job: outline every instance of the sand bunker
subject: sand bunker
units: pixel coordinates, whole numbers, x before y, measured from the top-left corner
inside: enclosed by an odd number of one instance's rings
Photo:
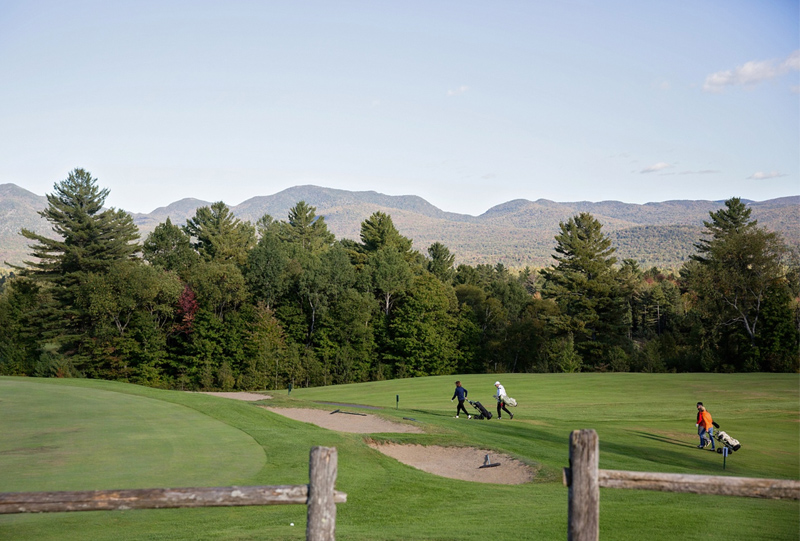
[[[522,484],[533,480],[533,471],[529,466],[507,455],[497,454],[491,451],[473,448],[411,445],[404,445],[389,443],[379,444],[372,442],[371,447],[406,464],[426,472],[445,477],[469,481],[498,484]],[[499,464],[499,466],[481,468],[485,463],[487,453],[491,464]]]
[[[248,401],[256,401],[269,399],[273,398],[270,396],[261,394],[245,392],[203,392],[199,394],[205,394],[227,398]]]
[[[525,464],[507,455],[498,454],[488,450],[470,448],[412,445],[370,442],[371,447],[405,464],[435,475],[462,480],[498,484],[522,484],[533,480],[533,470]],[[324,428],[343,432],[360,433],[424,433],[420,427],[408,424],[394,422],[369,414],[332,413],[326,410],[297,408],[274,408],[261,406],[270,411],[293,419],[314,424]],[[500,466],[483,468],[487,453],[491,463],[499,463]]]
[[[333,413],[325,410],[298,408],[265,408],[272,412],[300,421],[311,423],[326,429],[354,433],[421,433],[425,432],[418,426],[390,421],[371,414],[363,414],[353,415],[346,413]]]

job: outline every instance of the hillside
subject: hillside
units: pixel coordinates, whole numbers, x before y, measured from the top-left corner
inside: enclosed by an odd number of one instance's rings
[[[358,239],[361,223],[377,210],[389,214],[400,232],[414,241],[414,247],[424,252],[431,243],[442,242],[455,254],[457,263],[476,264],[503,264],[510,267],[549,266],[559,223],[581,212],[589,212],[600,221],[618,249],[618,259],[630,258],[638,260],[642,266],[679,267],[693,251],[693,244],[700,236],[709,213],[722,207],[723,201],[666,201],[641,205],[614,201],[592,202],[555,202],[543,199],[533,201],[518,199],[495,206],[478,216],[445,212],[417,196],[391,196],[372,191],[357,192],[306,185],[290,188],[269,196],[257,196],[231,208],[237,217],[254,222],[266,213],[279,220],[286,219],[289,209],[302,199],[315,207],[337,238]],[[28,252],[24,239],[17,233],[24,227],[45,235],[49,233],[48,224],[36,213],[47,205],[46,198],[32,193],[13,184],[2,184],[0,188],[0,261],[19,265]],[[759,224],[782,234],[791,245],[800,247],[800,195],[759,202],[748,201]],[[186,198],[146,214],[132,214],[144,238],[168,217],[176,224],[184,224],[197,208],[211,203],[196,199]]]

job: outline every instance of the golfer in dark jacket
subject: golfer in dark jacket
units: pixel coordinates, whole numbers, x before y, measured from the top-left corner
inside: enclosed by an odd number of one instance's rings
[[[456,386],[454,394],[450,402],[457,398],[458,400],[458,404],[455,418],[459,418],[459,412],[462,410],[471,420],[471,415],[467,411],[464,406],[464,402],[467,398],[468,392],[465,388],[463,388],[460,381],[455,381]]]

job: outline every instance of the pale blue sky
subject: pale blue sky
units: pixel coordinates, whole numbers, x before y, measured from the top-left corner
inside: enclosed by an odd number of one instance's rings
[[[107,204],[144,213],[187,196],[235,205],[253,196],[269,195],[298,184],[421,196],[443,210],[478,215],[497,204],[517,198],[574,201],[617,200],[634,203],[675,199],[724,199],[734,196],[757,200],[800,194],[800,18],[797,1],[520,1],[274,1],[258,2],[146,1],[0,1],[0,183],[12,182],[43,196],[74,167],[88,168],[111,193]]]

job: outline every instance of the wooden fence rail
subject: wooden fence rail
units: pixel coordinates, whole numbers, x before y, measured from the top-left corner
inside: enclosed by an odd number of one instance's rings
[[[568,541],[597,541],[599,537],[599,487],[610,488],[632,489],[778,499],[800,499],[800,481],[751,478],[605,470],[598,469],[599,444],[597,434],[594,430],[574,430],[570,437],[569,468],[564,468],[563,482],[568,488]]]
[[[15,492],[0,493],[0,514],[141,509],[186,508],[232,506],[253,506],[291,504],[303,504],[308,505],[306,539],[316,541],[333,541],[335,536],[336,503],[346,503],[347,494],[334,490],[338,467],[338,457],[336,448],[312,447],[309,458],[309,485],[252,486],[240,487],[111,490],[65,492]]]

